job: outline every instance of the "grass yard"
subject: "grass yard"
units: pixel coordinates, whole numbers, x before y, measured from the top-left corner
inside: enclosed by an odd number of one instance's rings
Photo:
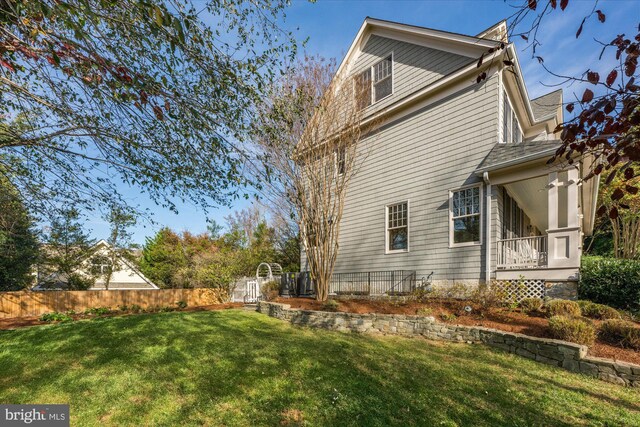
[[[616,386],[477,345],[435,343],[420,339],[368,336],[298,328],[260,314],[235,310],[211,312],[177,312],[98,319],[0,332],[0,403],[71,403],[72,425],[317,425],[362,425],[366,426],[407,425],[467,426],[592,425],[640,425],[640,391]]]

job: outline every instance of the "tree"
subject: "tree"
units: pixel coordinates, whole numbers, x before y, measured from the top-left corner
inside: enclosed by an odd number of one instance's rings
[[[296,53],[296,43],[292,33],[281,30],[277,24],[283,17],[287,0],[258,0],[246,3],[240,0],[198,2],[165,0],[0,0],[0,115],[6,123],[0,130],[0,175],[7,177],[29,203],[33,213],[46,214],[50,204],[73,206],[80,210],[116,204],[126,206],[115,184],[121,180],[127,184],[140,187],[160,204],[175,210],[174,198],[188,199],[204,207],[229,201],[247,182],[240,166],[246,160],[238,143],[245,131],[250,107],[274,78],[281,60]]]
[[[115,204],[106,215],[105,220],[109,223],[111,228],[109,237],[107,241],[109,245],[106,257],[107,257],[108,267],[103,274],[105,282],[105,290],[109,290],[109,285],[112,277],[113,271],[118,270],[122,265],[124,261],[128,256],[129,247],[131,243],[131,233],[128,229],[136,223],[135,217],[131,214],[123,210]]]
[[[178,287],[174,280],[174,273],[184,267],[187,263],[180,236],[173,232],[169,228],[165,227],[158,231],[156,235],[152,238],[147,238],[142,250],[142,257],[140,261],[140,269],[145,276],[162,288],[173,288]]]
[[[32,267],[38,257],[38,242],[33,227],[33,223],[16,189],[7,180],[0,176],[0,291],[18,290],[33,284],[34,277]]]
[[[596,160],[594,168],[584,179],[596,178],[606,172],[605,185],[610,184],[619,172],[624,182],[635,178],[633,165],[640,161],[640,86],[636,82],[639,76],[638,61],[640,54],[640,25],[629,38],[623,34],[601,34],[604,41],[595,40],[594,48],[601,49],[600,58],[614,58],[616,64],[602,76],[591,68],[586,69],[579,75],[564,75],[553,71],[545,66],[538,35],[544,29],[545,21],[551,15],[562,13],[573,3],[568,0],[551,0],[543,1],[528,0],[515,2],[515,12],[509,19],[509,38],[519,37],[527,42],[532,55],[549,74],[562,79],[562,84],[573,83],[582,83],[588,86],[577,100],[568,102],[564,107],[571,117],[563,123],[559,124],[555,131],[559,132],[562,144],[549,162],[565,161],[569,164],[586,155],[593,155]],[[607,213],[614,220],[623,204],[616,203],[624,197],[624,193],[637,194],[638,186],[627,184],[608,194],[613,203],[602,204],[598,211],[600,215]],[[606,21],[606,10],[597,9],[598,2],[594,1],[593,9],[576,24],[576,38],[580,37],[585,25],[591,25],[594,21],[602,23]],[[504,63],[509,67],[515,66],[511,58],[505,58]],[[612,2],[605,4],[612,9],[624,7]],[[500,48],[505,48],[504,42]]]
[[[615,212],[615,214],[608,216],[608,222],[610,223],[613,246],[613,255],[617,258],[637,259],[640,254],[640,196],[636,194],[630,194],[625,188],[628,186],[637,186],[640,181],[640,177],[636,176],[628,180],[624,178],[624,173],[619,173],[606,185],[602,186],[599,196],[599,203],[606,208],[608,212]],[[622,193],[622,197],[613,197],[614,193]],[[625,170],[633,170],[633,166],[627,166]]]
[[[366,154],[358,149],[360,140],[375,128],[372,122],[364,123],[364,106],[370,90],[365,81],[359,81],[345,75],[335,75],[335,62],[308,57],[299,63],[274,86],[265,104],[256,115],[255,130],[254,134],[259,158],[264,161],[263,172],[265,184],[261,191],[268,202],[285,196],[291,204],[301,231],[301,238],[311,274],[315,283],[317,300],[327,300],[330,281],[339,249],[338,244],[340,226],[348,185]]]
[[[49,230],[44,239],[46,244],[42,254],[41,267],[44,285],[49,278],[56,280],[64,280],[67,284],[68,288],[72,290],[86,290],[93,284],[94,278],[89,275],[81,275],[79,272],[90,256],[94,242],[84,230],[83,225],[79,222],[80,214],[75,208],[60,209],[57,216],[52,219]]]

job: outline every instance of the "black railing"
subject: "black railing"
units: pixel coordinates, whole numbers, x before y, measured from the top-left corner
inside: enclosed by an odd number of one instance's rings
[[[349,273],[333,273],[329,289],[329,295],[358,295],[362,296],[377,295],[408,295],[416,289],[416,272],[407,270],[398,270],[394,271],[359,272]],[[301,273],[286,273],[282,275],[281,284],[282,294],[294,296],[310,296],[315,294],[314,284],[308,272]]]
[[[414,291],[416,286],[416,271],[396,270],[394,271],[360,272],[350,273],[334,273],[330,285],[329,293],[339,295],[405,295]]]

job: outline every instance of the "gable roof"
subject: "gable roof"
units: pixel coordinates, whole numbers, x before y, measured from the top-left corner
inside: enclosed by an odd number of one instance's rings
[[[558,107],[562,105],[562,88],[557,90],[543,95],[530,101],[533,113],[536,121],[541,121],[556,115]]]
[[[556,140],[550,141],[533,141],[514,144],[497,143],[481,163],[476,170],[477,174],[503,168],[528,161],[552,156],[561,145],[561,141]]]
[[[393,110],[427,96],[427,92],[433,92],[465,76],[483,71],[475,65],[482,54],[485,57],[481,67],[488,67],[495,58],[505,57],[514,63],[514,73],[506,73],[505,84],[513,85],[515,90],[520,96],[527,120],[531,126],[555,120],[561,120],[561,109],[555,109],[556,116],[551,114],[552,106],[562,99],[561,89],[539,98],[534,113],[534,105],[528,94],[514,44],[509,42],[506,21],[501,21],[473,36],[380,19],[367,17],[360,28],[346,54],[340,64],[336,73],[336,78],[346,78],[351,72],[351,68],[372,34],[395,40],[449,52],[468,57],[469,64],[444,76],[425,88],[417,87],[414,93],[376,112],[371,111],[376,115],[389,114]],[[502,43],[506,44],[506,49],[496,49],[491,53],[487,52]],[[547,123],[550,131],[555,125]],[[503,64],[500,59],[495,64]]]
[[[347,52],[339,66],[336,75],[348,74],[350,63],[364,45],[371,34],[375,33],[398,40],[405,40],[413,44],[429,43],[432,47],[477,59],[479,55],[491,47],[495,47],[498,42],[494,40],[429,28],[369,17],[366,17]]]

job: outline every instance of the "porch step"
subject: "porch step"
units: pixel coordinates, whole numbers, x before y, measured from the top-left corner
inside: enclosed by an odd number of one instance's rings
[[[251,303],[244,304],[243,309],[243,310],[250,311],[257,311],[257,304]]]

